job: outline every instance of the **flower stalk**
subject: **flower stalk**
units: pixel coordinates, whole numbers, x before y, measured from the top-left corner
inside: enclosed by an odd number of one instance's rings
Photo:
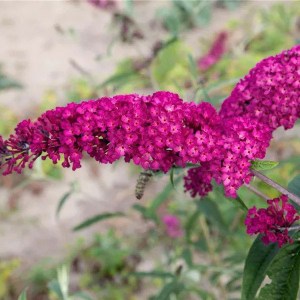
[[[278,184],[268,177],[256,170],[252,170],[252,173],[257,177],[270,186],[277,190],[281,193],[287,196],[295,203],[300,206],[300,198],[294,194],[290,192],[285,188]]]
[[[249,184],[244,184],[245,187],[260,197],[265,200],[268,200],[269,198],[269,197],[257,189],[253,186]]]

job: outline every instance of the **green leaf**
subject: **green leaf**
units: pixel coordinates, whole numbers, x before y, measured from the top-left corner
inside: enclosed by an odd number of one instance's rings
[[[238,196],[237,197],[237,198],[232,200],[233,203],[246,212],[248,212],[248,208],[242,199]]]
[[[206,90],[209,94],[209,92],[213,92],[224,88],[235,84],[241,79],[239,78],[230,78],[232,79],[219,80],[221,81],[214,82],[206,86]]]
[[[201,212],[197,209],[188,219],[185,225],[186,237],[187,241],[191,241],[191,236],[192,232],[195,227],[195,223],[196,223],[198,219],[201,214]]]
[[[198,299],[205,300],[215,300],[216,298],[213,294],[207,291],[203,290],[193,287],[189,287],[189,290],[190,292],[195,294],[201,298]]]
[[[232,10],[236,9],[239,4],[240,6],[241,1],[237,0],[236,1],[228,0],[224,0],[222,1],[228,9]]]
[[[196,8],[195,7],[194,17],[195,25],[202,26],[206,26],[210,22],[212,14],[212,2],[208,1],[198,1],[198,4]],[[186,0],[185,2],[187,2]],[[197,1],[196,2],[197,4]]]
[[[300,197],[300,174],[298,175],[291,180],[288,185],[288,190],[292,193]]]
[[[277,244],[264,245],[261,240],[261,236],[258,236],[252,245],[250,249],[245,263],[243,279],[242,288],[242,300],[250,300],[255,299],[255,296],[266,274],[266,272],[273,259],[279,250]]]
[[[63,296],[63,299],[68,300],[69,296],[68,298],[69,280],[69,276],[67,268],[65,265],[64,265],[59,268],[58,267],[57,274],[57,280],[61,291]]]
[[[179,33],[180,29],[180,23],[178,19],[175,14],[170,13],[169,8],[165,9],[164,8],[160,11],[159,15],[161,15],[158,17],[162,18],[165,26],[170,32],[173,37],[177,37]]]
[[[194,81],[197,82],[198,80],[198,76],[199,78],[197,63],[193,56],[190,54],[188,55],[189,63],[190,72],[192,76]]]
[[[290,192],[300,197],[300,174],[299,174],[290,181],[287,188]],[[293,202],[294,207],[299,211],[300,210],[300,206],[298,204]]]
[[[14,80],[9,78],[3,74],[0,73],[0,90],[2,90],[14,88],[22,88],[22,85],[18,82]]]
[[[170,172],[170,181],[174,189],[175,186],[174,185],[174,169],[172,168]]]
[[[72,190],[67,192],[61,197],[61,200],[60,198],[59,202],[57,206],[56,213],[56,217],[58,217],[61,210],[66,202],[73,193],[74,191]]]
[[[83,292],[78,292],[74,294],[73,294],[71,298],[73,300],[73,299],[75,300],[79,299],[88,300],[93,300],[89,295]]]
[[[226,225],[222,215],[217,204],[209,198],[205,198],[200,200],[199,200],[197,204],[198,208],[199,211],[203,212],[203,213],[208,220],[213,224],[215,224],[219,227],[220,231],[225,232],[227,231],[228,226]]]
[[[98,222],[111,218],[115,217],[124,216],[124,214],[120,212],[115,212],[117,213],[107,213],[99,214],[93,217],[86,220],[73,228],[73,231],[78,231],[85,228],[90,226]]]
[[[226,94],[222,95],[214,95],[214,92],[230,87],[232,85],[236,84],[239,80],[239,78],[233,78],[235,79],[225,80],[221,80],[204,86],[203,84],[199,84],[199,86],[196,91],[195,98],[197,103],[198,102],[203,99],[208,102],[209,102],[214,105],[218,105],[219,104],[226,98]]]
[[[182,257],[188,266],[191,268],[193,267],[193,254],[189,248],[185,248],[182,253]]]
[[[190,71],[190,64],[189,59],[190,52],[187,46],[182,41],[175,40],[171,43],[170,43],[158,52],[157,56],[155,57],[151,63],[151,73],[152,81],[158,89],[171,91],[172,92],[181,92],[184,88],[185,82],[190,81],[194,78],[193,77]]]
[[[157,271],[154,271],[150,272],[134,272],[129,274],[138,277],[148,277],[161,278],[165,279],[166,278],[175,278],[175,275],[171,273],[167,272]]]
[[[128,58],[130,59],[125,59],[119,62],[113,75],[111,76],[102,83],[95,88],[100,89],[110,87],[108,88],[113,88],[114,91],[118,91],[127,92],[137,89],[142,88],[150,84],[149,78],[142,71],[138,71],[135,65],[135,60]]]
[[[138,204],[134,204],[132,207],[132,208],[141,213],[144,218],[148,218],[147,212],[147,208],[145,206]]]
[[[22,292],[18,298],[18,300],[27,300],[26,291],[25,289],[23,292],[22,290]]]
[[[106,80],[98,86],[96,87],[98,88],[102,88],[108,85],[114,85],[118,86],[123,84],[123,82],[125,82],[129,80],[129,78],[136,75],[136,72],[132,71],[128,71],[130,72],[126,72],[119,74],[117,74],[113,75]]]
[[[61,198],[58,204],[56,211],[56,217],[58,217],[61,210],[66,202],[72,194],[76,191],[77,191],[78,188],[76,182],[72,182],[70,185],[70,187],[69,191],[64,194]]]
[[[124,0],[125,4],[125,11],[126,11],[128,15],[132,15],[133,9],[133,0]]]
[[[59,282],[56,280],[52,280],[48,285],[48,287],[51,292],[56,295],[56,297],[60,300],[65,300],[65,298],[60,286]]]
[[[165,285],[160,292],[158,296],[155,297],[155,300],[170,300],[170,296],[173,294],[177,295],[184,289],[184,285],[176,280],[173,281]]]
[[[253,160],[255,161],[251,161],[251,168],[258,171],[266,170],[270,170],[276,167],[279,163],[280,162],[270,161],[264,160],[266,161],[260,160]]]
[[[172,184],[170,181],[170,183],[166,185],[164,189],[151,203],[148,209],[148,216],[154,220],[157,221],[156,211],[168,198],[168,197],[174,189]],[[182,176],[178,176],[174,181],[173,183],[175,187],[181,180],[182,178]]]
[[[268,275],[272,282],[263,287],[259,295],[258,300],[296,300],[299,286],[300,257],[300,242],[296,241],[294,244],[290,244],[280,249],[279,253],[276,256],[267,272]]]

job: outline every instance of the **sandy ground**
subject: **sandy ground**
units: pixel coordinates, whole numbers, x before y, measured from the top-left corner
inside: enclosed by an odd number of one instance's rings
[[[140,55],[147,56],[154,41],[165,37],[166,33],[157,28],[153,28],[150,21],[154,18],[156,8],[167,3],[167,1],[137,1],[134,15],[146,34],[146,39],[132,46],[118,42],[114,44],[111,54],[107,56],[107,48],[116,32],[111,26],[111,17],[109,13],[98,10],[83,1],[0,1],[0,60],[6,73],[22,82],[24,89],[4,92],[0,93],[0,104],[8,105],[22,118],[26,116],[34,105],[38,104],[45,90],[51,88],[59,94],[61,103],[67,102],[63,97],[65,88],[71,78],[79,77],[78,71],[70,64],[70,60],[74,60],[100,82],[113,72],[116,62],[128,56]],[[90,172],[91,165],[87,161],[84,167],[74,173],[70,170],[66,170],[64,179],[58,182],[50,182],[38,183],[42,188],[41,194],[35,195],[29,190],[23,190],[19,202],[17,211],[0,220],[0,258],[16,256],[30,262],[35,262],[44,257],[51,256],[58,257],[64,253],[67,245],[73,242],[81,235],[89,235],[91,231],[75,234],[70,229],[86,217],[104,211],[128,210],[135,200],[133,194],[136,174],[132,175],[132,169],[122,163],[115,166],[100,166],[97,175]],[[199,38],[208,37],[220,29],[232,17],[241,18],[247,14],[250,7],[243,5],[235,12],[216,11],[209,28],[194,30],[185,36],[186,41],[198,52]],[[58,200],[69,188],[68,184],[76,179],[80,182],[82,193],[72,197],[62,212],[59,221],[55,217],[55,211]],[[119,220],[112,223],[128,232],[135,230],[135,234],[142,234],[144,228],[130,220]],[[0,209],[5,216],[10,191],[0,186]],[[269,5],[272,1],[253,2],[250,6]],[[99,230],[103,225],[98,225],[92,231]],[[160,183],[155,183],[158,190]]]

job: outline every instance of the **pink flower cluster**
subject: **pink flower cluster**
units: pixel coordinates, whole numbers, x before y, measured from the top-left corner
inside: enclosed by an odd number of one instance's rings
[[[112,98],[105,97],[94,101],[87,101],[79,104],[71,103],[66,106],[47,111],[35,121],[26,120],[18,124],[14,133],[5,142],[1,137],[1,167],[6,168],[4,175],[15,171],[20,173],[27,164],[31,167],[36,158],[40,156],[44,159],[49,158],[55,163],[63,158],[62,167],[70,167],[74,170],[80,167],[80,162],[84,153],[86,153],[101,163],[112,163],[123,156],[126,162],[131,161],[145,169],[160,170],[166,172],[174,165],[184,167],[188,162],[195,163],[210,161],[219,155],[220,149],[216,147],[216,143],[221,137],[221,123],[216,111],[209,103],[202,103],[198,105],[191,102],[185,103],[175,94],[167,92],[157,92],[150,96],[130,95],[116,96]]]
[[[164,223],[167,235],[172,238],[178,238],[182,236],[183,236],[183,232],[180,220],[177,216],[173,215],[164,215],[162,219],[163,223]]]
[[[210,170],[210,166],[211,164],[206,163],[202,163],[201,167],[193,168],[189,169],[186,176],[184,178],[184,183],[185,191],[189,191],[191,196],[192,197],[196,197],[198,194],[201,198],[202,197],[206,196],[209,192],[213,190],[213,187],[211,183],[213,174]]]
[[[167,92],[158,92],[148,96],[143,96],[134,94],[105,97],[76,104],[71,102],[66,106],[47,111],[34,121],[24,120],[17,125],[15,133],[5,140],[0,136],[0,167],[5,175],[14,172],[21,172],[27,165],[30,169],[38,157],[51,159],[54,164],[61,161],[63,167],[80,168],[83,155],[88,155],[101,163],[112,163],[124,156],[126,163],[131,161],[145,169],[168,171],[174,166],[185,167],[187,163],[200,164],[200,167],[189,169],[185,181],[185,189],[194,197],[198,195],[202,197],[212,190],[212,179],[223,185],[226,196],[235,197],[237,189],[244,183],[249,183],[252,177],[250,166],[251,159],[264,158],[274,130],[281,126],[287,129],[293,127],[300,114],[300,45],[295,47],[276,56],[267,58],[256,65],[245,78],[240,81],[223,104],[219,114],[211,104],[203,102],[199,104],[184,102],[175,94]],[[269,201],[269,207],[265,209],[252,208],[249,212],[246,222],[249,234],[262,233],[266,243],[277,241],[281,245],[290,241],[286,229],[299,218],[291,205],[287,203],[287,198],[283,196]],[[179,225],[171,217],[164,220],[166,226],[177,228]],[[281,208],[278,201],[282,201]],[[219,51],[210,51],[215,54]]]
[[[255,207],[249,209],[245,222],[247,228],[247,232],[249,235],[262,234],[262,241],[266,244],[277,242],[280,247],[287,243],[292,243],[293,241],[288,234],[288,230],[294,222],[300,219],[300,217],[297,213],[296,209],[292,205],[288,203],[288,197],[284,195],[279,196],[281,197],[267,201],[269,206],[265,209],[258,209]]]
[[[85,153],[101,163],[112,163],[123,156],[126,162],[131,161],[145,169],[158,170],[166,172],[174,166],[184,167],[188,163],[200,164],[199,168],[189,170],[185,180],[185,189],[193,195],[205,196],[212,188],[211,182],[213,178],[218,184],[223,184],[227,196],[235,197],[237,189],[244,183],[251,181],[250,160],[264,157],[275,129],[280,126],[291,128],[300,114],[300,101],[298,83],[300,79],[300,45],[290,50],[264,60],[251,70],[249,74],[237,84],[232,93],[225,101],[219,115],[210,103],[183,102],[176,94],[165,92],[158,92],[148,96],[134,95],[121,95],[110,98],[106,97],[77,104],[73,103],[46,112],[35,121],[25,120],[18,124],[15,131],[7,140],[0,139],[0,167],[4,169],[4,174],[21,171],[26,166],[32,167],[35,160],[40,156],[44,159],[49,158],[55,163],[61,160],[63,167],[70,167],[74,170],[80,167],[80,162]]]
[[[217,183],[223,183],[226,195],[234,198],[236,190],[245,182],[248,183],[252,176],[249,170],[250,160],[264,158],[267,149],[272,138],[273,131],[282,125],[286,129],[292,128],[300,115],[300,46],[298,45],[273,57],[266,58],[255,66],[244,79],[241,80],[236,86],[229,97],[224,101],[219,114],[224,125],[224,148],[222,160],[214,160],[202,165],[197,172],[191,169],[187,174],[185,188],[190,191],[193,196],[198,195],[202,196],[206,194],[207,188],[210,178],[214,178]],[[195,175],[197,173],[202,175],[197,179]]]
[[[264,124],[274,130],[282,125],[286,129],[292,128],[300,115],[299,88],[300,90],[300,46],[298,45],[291,49],[283,52],[276,56],[265,59],[259,63],[250,72],[246,77],[239,82],[230,95],[224,102],[221,109],[220,114],[223,118],[231,118],[237,116],[247,117],[258,120],[260,123]]]
[[[205,71],[215,64],[221,59],[225,52],[226,48],[225,46],[228,36],[226,32],[222,32],[218,34],[209,51],[206,55],[200,58],[197,63],[200,70]]]
[[[185,189],[190,192],[193,197],[197,195],[202,197],[212,190],[211,180],[214,179],[219,184],[223,184],[225,193],[228,197],[236,197],[236,192],[239,187],[245,183],[249,183],[252,177],[250,170],[250,161],[257,158],[263,158],[272,136],[270,129],[264,126],[255,120],[238,117],[233,119],[223,120],[223,127],[224,129],[222,139],[218,141],[220,148],[221,155],[215,159],[202,164],[197,168],[193,168],[188,171],[185,180]]]

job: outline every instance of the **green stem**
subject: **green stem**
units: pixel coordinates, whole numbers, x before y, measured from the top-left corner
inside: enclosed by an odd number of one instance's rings
[[[258,190],[253,186],[248,184],[244,184],[244,186],[254,193],[260,197],[265,200],[268,200],[269,198],[269,197],[260,191]]]
[[[300,205],[300,198],[294,194],[288,191],[288,190],[272,180],[258,171],[256,170],[251,170],[253,174],[272,187],[277,190],[281,193],[287,196],[295,203],[299,205]]]

